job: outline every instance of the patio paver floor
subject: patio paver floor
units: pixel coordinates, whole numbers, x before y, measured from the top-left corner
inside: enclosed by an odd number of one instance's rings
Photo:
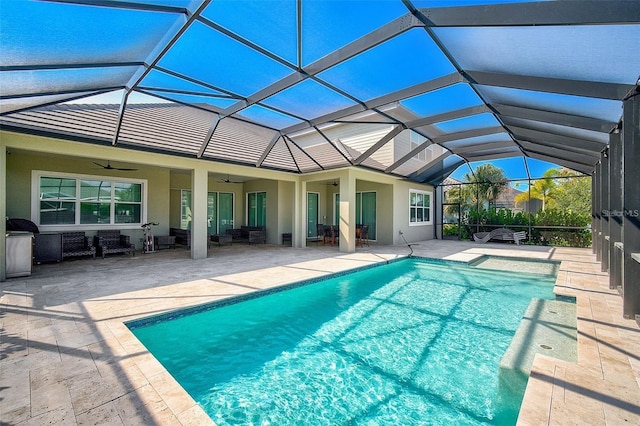
[[[9,279],[1,284],[0,321],[2,332],[0,339],[0,421],[4,424],[113,424],[202,425],[213,423],[187,394],[124,326],[124,321],[352,268],[408,254],[407,246],[374,246],[358,249],[355,253],[343,254],[334,247],[312,245],[306,249],[276,246],[232,246],[211,248],[208,259],[192,260],[185,250],[168,250],[153,254],[90,260],[79,259],[56,264],[35,266],[31,277]],[[640,329],[636,322],[622,318],[622,300],[616,291],[608,289],[608,276],[602,272],[591,250],[490,244],[482,245],[453,241],[425,241],[413,247],[415,255],[469,261],[482,254],[514,256],[562,261],[555,292],[577,296],[578,328],[578,363],[574,364],[539,355],[535,359],[519,420],[521,425],[564,424],[640,424]]]

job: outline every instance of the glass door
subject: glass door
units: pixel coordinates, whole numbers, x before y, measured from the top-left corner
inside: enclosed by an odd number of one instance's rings
[[[376,192],[361,192],[360,201],[357,205],[356,219],[356,223],[364,224],[369,226],[369,240],[376,240],[376,227],[377,223],[376,210]],[[360,211],[358,213],[358,206]]]
[[[376,240],[376,228],[377,224],[376,205],[377,201],[376,192],[356,192],[355,207],[356,205],[356,224],[365,224],[369,226],[369,240]],[[339,225],[339,212],[340,194],[335,192],[334,197],[334,225]]]
[[[207,233],[211,235],[217,234],[217,206],[218,202],[217,197],[217,192],[209,192],[207,198]]]
[[[218,216],[219,220],[218,225],[220,234],[225,234],[227,229],[233,229],[234,223],[234,193],[224,193],[219,193],[218,209]]]
[[[266,192],[254,192],[247,194],[247,203],[248,213],[247,222],[248,226],[261,227],[266,227]]]
[[[317,232],[319,200],[319,193],[309,192],[307,194],[307,238],[314,238],[317,236]]]

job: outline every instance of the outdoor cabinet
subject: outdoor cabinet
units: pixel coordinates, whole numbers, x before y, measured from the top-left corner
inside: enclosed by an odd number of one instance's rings
[[[58,233],[59,234],[34,234],[34,246],[33,261],[37,264],[44,262],[61,262],[63,257],[62,242],[62,234]]]

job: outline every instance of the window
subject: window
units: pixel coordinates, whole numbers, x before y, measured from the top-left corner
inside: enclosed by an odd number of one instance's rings
[[[266,192],[252,192],[247,194],[247,226],[255,226],[266,227]]]
[[[415,132],[411,130],[410,135],[410,151],[416,148],[425,142],[426,138]],[[427,148],[418,152],[414,157],[415,158],[425,163],[428,159],[427,156]]]
[[[96,225],[130,224],[139,225],[143,222],[143,198],[145,181],[92,177],[67,174],[34,171],[34,197],[38,200],[33,204],[35,208],[31,216],[39,226],[73,225],[71,226]]]
[[[410,225],[414,225],[431,224],[431,214],[432,192],[417,190],[410,190]]]

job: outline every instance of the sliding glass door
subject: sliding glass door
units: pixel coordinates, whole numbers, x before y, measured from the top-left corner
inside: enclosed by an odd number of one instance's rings
[[[376,192],[370,191],[372,192],[356,192],[356,199],[355,203],[356,207],[356,224],[364,224],[369,226],[369,240],[376,240],[377,215],[376,214],[377,196]],[[334,225],[339,225],[339,212],[340,194],[335,192],[334,197]]]
[[[234,193],[218,192],[208,192],[207,197],[207,232],[212,235],[225,233],[227,229],[233,228],[234,206]],[[192,197],[191,190],[181,190],[181,229],[191,229],[191,207]]]
[[[225,234],[227,229],[233,229],[234,225],[234,193],[226,193],[220,192],[218,196],[218,216],[217,221],[219,234]]]
[[[369,239],[376,240],[376,226],[377,222],[376,211],[376,192],[361,192],[358,201],[358,194],[356,194],[356,223],[368,225],[369,227]]]
[[[247,225],[250,226],[266,227],[266,192],[252,192],[247,194]]]
[[[307,194],[307,238],[315,238],[317,234],[317,228],[318,220],[319,193],[309,192]]]

